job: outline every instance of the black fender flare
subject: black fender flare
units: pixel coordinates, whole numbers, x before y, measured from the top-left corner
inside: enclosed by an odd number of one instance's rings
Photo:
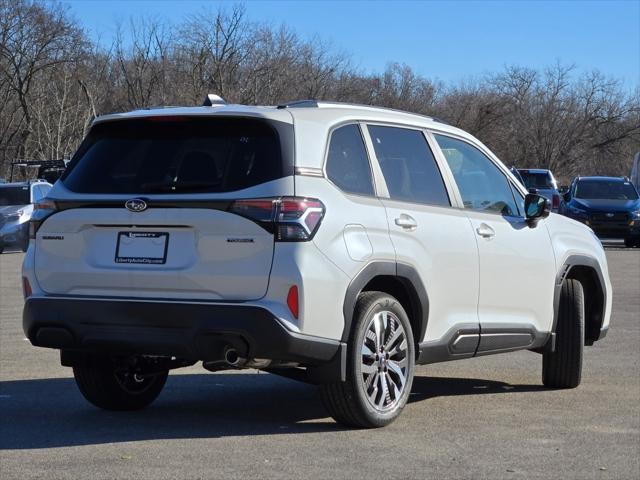
[[[350,334],[355,306],[358,296],[366,285],[374,278],[380,276],[389,276],[397,278],[405,287],[411,300],[412,308],[412,315],[420,327],[416,331],[418,343],[424,338],[428,321],[429,309],[429,300],[425,286],[418,272],[410,265],[392,261],[375,261],[366,265],[351,281],[346,291],[343,306],[344,328],[341,340],[347,342]]]
[[[595,258],[586,255],[578,254],[569,255],[557,273],[555,282],[553,306],[553,320],[551,329],[551,333],[555,333],[558,319],[561,289],[564,282],[571,272],[574,267],[581,266],[592,268],[596,273],[603,299],[602,304],[602,312],[600,313],[601,323],[602,324],[606,312],[607,296],[607,292],[605,286],[604,276],[599,263]],[[599,338],[603,338],[606,333],[601,331]]]

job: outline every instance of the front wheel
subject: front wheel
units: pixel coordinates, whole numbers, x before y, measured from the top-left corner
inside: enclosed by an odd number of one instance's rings
[[[415,346],[410,322],[405,311],[399,302],[393,297],[381,292],[366,292],[359,295],[354,313],[353,324],[348,344],[346,382],[321,385],[321,394],[324,405],[335,420],[348,426],[367,428],[381,427],[390,424],[400,413],[407,402],[412,384],[415,365]]]
[[[92,404],[102,409],[119,411],[132,410],[138,410],[144,408],[153,402],[163,389],[168,376],[168,371],[163,371],[151,374],[143,374],[137,373],[125,366],[120,365],[101,357],[87,357],[79,364],[73,367],[74,377],[79,388],[84,397]]]
[[[575,388],[580,384],[581,378],[584,343],[584,295],[581,283],[574,279],[567,279],[563,284],[561,289],[559,309],[556,330],[556,341],[555,352],[543,353],[543,360],[542,379],[545,386],[555,388]]]

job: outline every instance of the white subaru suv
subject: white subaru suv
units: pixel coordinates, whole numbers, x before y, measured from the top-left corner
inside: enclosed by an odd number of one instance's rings
[[[549,200],[528,192],[484,145],[464,131],[424,116],[381,108],[304,100],[273,107],[230,105],[211,95],[202,107],[150,109],[98,117],[62,177],[36,209],[31,225],[31,242],[23,264],[24,332],[33,345],[61,350],[61,365],[72,367],[79,389],[89,402],[106,409],[127,410],[147,407],[163,389],[169,370],[202,361],[207,370],[255,368],[317,384],[327,410],[339,422],[356,427],[379,427],[394,421],[408,400],[416,365],[526,349],[542,354],[542,382],[551,388],[575,388],[581,381],[583,347],[603,338],[608,329],[612,296],[604,250],[589,227],[550,212]]]

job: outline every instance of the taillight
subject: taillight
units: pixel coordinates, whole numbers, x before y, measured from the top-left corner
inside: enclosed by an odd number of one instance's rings
[[[44,200],[34,204],[34,209],[29,224],[29,234],[31,239],[35,239],[37,232],[44,220],[53,214],[58,210],[56,203],[51,200],[44,199]]]
[[[556,209],[559,208],[560,204],[560,196],[555,194],[553,194],[552,199],[552,208]]]
[[[229,208],[229,211],[245,217],[255,221],[274,233],[275,240],[283,242],[290,241],[307,241],[312,239],[316,232],[324,215],[325,210],[324,206],[320,200],[300,197],[284,197],[280,198],[256,199],[246,199],[234,201]]]

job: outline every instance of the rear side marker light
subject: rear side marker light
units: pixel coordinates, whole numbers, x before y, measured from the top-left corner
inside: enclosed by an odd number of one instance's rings
[[[325,207],[320,200],[301,197],[283,197],[279,198],[235,200],[229,207],[229,211],[253,220],[274,233],[275,241],[284,242],[308,241],[313,238],[321,222],[325,212]]]
[[[559,208],[560,204],[560,196],[555,194],[552,197],[552,208],[556,209]]]
[[[299,313],[298,289],[296,285],[290,287],[287,297],[287,304],[289,309],[294,317],[294,318],[298,319]]]

